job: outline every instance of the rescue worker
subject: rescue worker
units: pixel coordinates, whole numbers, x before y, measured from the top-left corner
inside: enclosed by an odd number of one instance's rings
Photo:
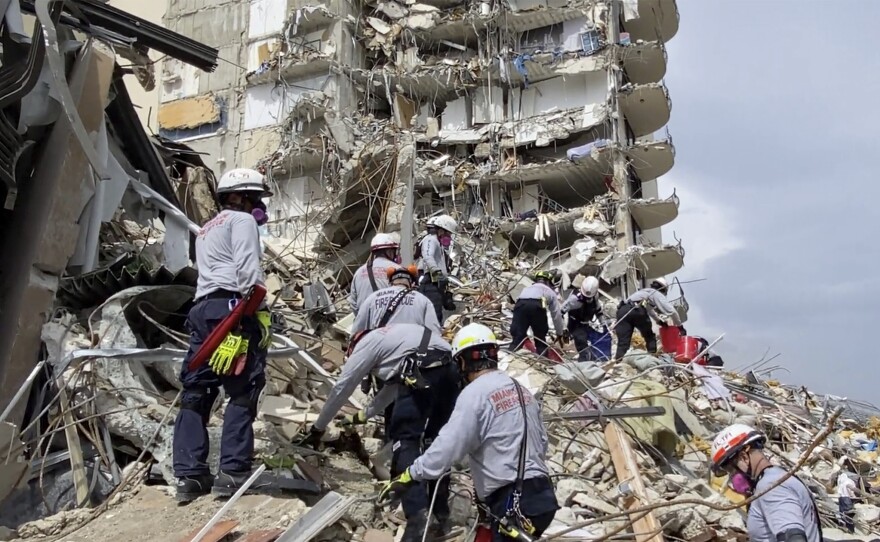
[[[531,393],[498,368],[498,344],[492,329],[475,323],[463,327],[452,340],[453,358],[465,380],[465,386],[458,399],[451,417],[429,448],[401,475],[387,483],[380,494],[403,491],[414,484],[441,478],[452,465],[467,456],[478,502],[491,513],[493,541],[511,540],[501,534],[499,520],[507,519],[507,528],[521,528],[526,519],[534,529],[526,529],[526,533],[537,539],[550,524],[559,508],[547,467],[548,440],[539,404]]]
[[[578,290],[571,293],[562,306],[561,312],[568,315],[567,328],[578,352],[578,361],[607,361],[610,357],[611,340],[609,331],[600,320],[602,312],[598,297],[599,282],[596,277],[590,276],[585,278]]]
[[[747,528],[750,542],[822,542],[822,534],[818,511],[811,492],[797,476],[791,476],[765,494],[763,493],[787,474],[786,470],[772,464],[764,452],[766,436],[752,427],[741,424],[733,424],[715,436],[711,449],[711,464],[716,474],[728,473],[729,477],[728,485],[734,491],[748,497],[759,494],[763,494],[748,506]]]
[[[396,235],[385,233],[377,233],[372,239],[370,245],[371,254],[367,262],[356,270],[352,279],[348,300],[353,313],[357,315],[360,308],[367,297],[378,290],[388,287],[387,269],[399,267],[400,260],[399,249],[399,241]]]
[[[443,323],[443,309],[454,310],[455,306],[448,292],[448,271],[445,248],[451,245],[451,237],[457,230],[457,223],[450,215],[441,215],[427,220],[427,233],[421,241],[419,245],[420,260],[419,267],[424,274],[419,289],[433,304],[438,322]]]
[[[411,265],[405,268],[401,267],[387,268],[387,279],[391,285],[376,292],[367,297],[356,317],[351,330],[352,336],[363,330],[378,328],[393,323],[409,323],[422,325],[430,328],[432,332],[442,336],[443,330],[436,317],[432,302],[414,288],[418,278],[417,270],[415,265]]]
[[[194,304],[188,315],[187,326],[190,332],[190,343],[180,376],[182,387],[181,407],[176,419],[173,436],[173,468],[177,481],[177,501],[187,502],[210,492],[220,496],[231,496],[251,474],[254,439],[253,425],[259,395],[265,383],[266,352],[271,337],[269,312],[264,309],[242,320],[243,338],[248,340],[246,364],[242,373],[234,375],[209,362],[192,371],[188,369],[189,360],[216,326],[254,285],[263,285],[264,278],[260,265],[262,251],[257,225],[267,222],[266,207],[261,198],[272,196],[260,173],[250,169],[234,169],[222,175],[216,190],[221,212],[203,226],[196,239],[196,257],[199,273]],[[221,384],[229,398],[224,414],[220,450],[219,470],[216,479],[211,475],[208,464],[209,444],[206,426]]]
[[[652,326],[652,317],[660,322],[675,327],[681,323],[677,312],[665,297],[668,291],[668,284],[664,279],[659,278],[652,281],[649,287],[641,289],[636,292],[619,305],[616,316],[615,332],[617,337],[617,346],[615,358],[620,361],[630,348],[633,332],[636,328],[645,340],[647,351],[653,354],[657,352],[657,339]]]
[[[316,445],[331,421],[354,390],[367,375],[372,375],[384,382],[384,386],[365,409],[346,417],[345,424],[360,424],[383,410],[394,400],[394,407],[388,430],[392,446],[391,476],[395,477],[403,473],[432,441],[449,419],[460,391],[460,377],[451,357],[451,347],[441,336],[418,324],[397,323],[373,330],[362,331],[354,337],[349,347],[349,357],[318,418],[302,443]],[[449,518],[449,478],[439,484],[415,483],[401,499],[407,523],[402,542],[420,542],[428,521],[427,514],[430,495],[437,491],[435,510],[438,518]]]
[[[546,337],[549,330],[547,315],[548,310],[553,322],[556,335],[565,341],[569,340],[568,330],[564,328],[564,323],[556,291],[561,281],[559,274],[554,271],[538,271],[534,278],[535,282],[522,291],[514,307],[510,332],[512,339],[510,347],[512,351],[519,349],[527,338],[530,327],[534,337],[536,350],[539,355],[546,356],[548,348]]]

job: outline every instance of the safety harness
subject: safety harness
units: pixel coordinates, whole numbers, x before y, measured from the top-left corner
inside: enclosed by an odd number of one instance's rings
[[[508,502],[508,509],[503,518],[494,518],[498,523],[498,528],[501,534],[513,539],[525,542],[532,541],[531,535],[536,531],[531,520],[522,514],[520,506],[524,481],[528,441],[528,419],[526,406],[521,385],[513,378],[523,416],[523,437],[519,449],[519,457],[515,485]]]
[[[400,292],[390,301],[377,326],[377,328],[385,327],[407,294],[414,290],[411,286],[410,288],[405,288]]]
[[[376,280],[374,276],[373,260],[371,258],[367,265],[368,278],[373,292],[375,292],[379,290]]]
[[[400,380],[404,385],[413,389],[426,389],[430,387],[428,382],[424,378],[421,373],[421,369],[430,368],[424,363],[427,357],[428,349],[432,332],[429,328],[425,327],[423,333],[419,346],[415,354],[407,356],[403,361],[400,368]]]

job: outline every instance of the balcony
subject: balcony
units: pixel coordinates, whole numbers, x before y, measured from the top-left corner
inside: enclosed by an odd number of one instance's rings
[[[473,78],[474,72],[465,64],[457,61],[438,65],[422,65],[408,71],[392,65],[367,70],[348,68],[342,68],[354,81],[370,87],[382,96],[399,93],[411,98],[436,100],[442,102],[455,99],[457,92],[464,88],[476,88],[478,81]]]
[[[633,41],[639,40],[650,41],[660,40],[666,42],[673,38],[679,29],[679,14],[675,0],[638,0],[638,17],[624,22],[624,28],[630,35]]]
[[[673,221],[678,216],[679,208],[679,198],[674,194],[666,199],[653,198],[649,199],[638,199],[630,200],[626,205],[632,217],[642,231],[659,228]]]
[[[646,279],[651,279],[673,274],[683,267],[684,263],[684,249],[679,245],[663,245],[656,247],[645,247],[638,256],[634,258],[633,265],[640,270]]]
[[[624,70],[630,81],[634,84],[643,84],[656,83],[662,80],[666,73],[667,67],[667,52],[662,42],[653,41],[621,46],[620,47]]]
[[[618,93],[618,100],[620,107],[633,134],[637,138],[646,136],[655,132],[664,126],[669,120],[671,112],[671,104],[666,87],[661,82],[642,85],[625,85]]]
[[[664,141],[638,142],[624,151],[630,161],[633,168],[641,181],[649,181],[657,178],[669,172],[674,165],[675,149],[671,137]]]

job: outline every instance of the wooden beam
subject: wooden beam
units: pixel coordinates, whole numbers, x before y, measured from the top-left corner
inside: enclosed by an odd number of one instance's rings
[[[71,411],[71,405],[67,393],[64,382],[59,383],[59,396],[65,435],[70,458],[71,468],[76,494],[76,506],[80,507],[90,505],[89,498],[89,485],[84,463],[83,453],[74,417]],[[109,453],[113,453],[111,449]]]
[[[627,510],[638,508],[646,504],[644,483],[641,478],[634,452],[631,446],[629,436],[613,423],[607,423],[604,430],[605,436],[611,455],[617,478],[620,483],[628,482],[632,490],[632,497],[624,500]],[[633,514],[632,530],[636,537],[637,542],[663,542],[664,539],[660,524],[653,512],[649,512],[646,516],[637,519],[642,513]]]

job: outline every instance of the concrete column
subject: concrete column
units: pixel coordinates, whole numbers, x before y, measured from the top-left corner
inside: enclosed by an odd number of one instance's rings
[[[389,192],[391,200],[385,210],[385,214],[383,218],[384,230],[388,232],[399,230],[401,239],[401,258],[404,263],[412,263],[413,253],[414,227],[414,181],[415,143],[412,134],[401,134],[395,170],[395,177],[392,181],[393,185]]]

